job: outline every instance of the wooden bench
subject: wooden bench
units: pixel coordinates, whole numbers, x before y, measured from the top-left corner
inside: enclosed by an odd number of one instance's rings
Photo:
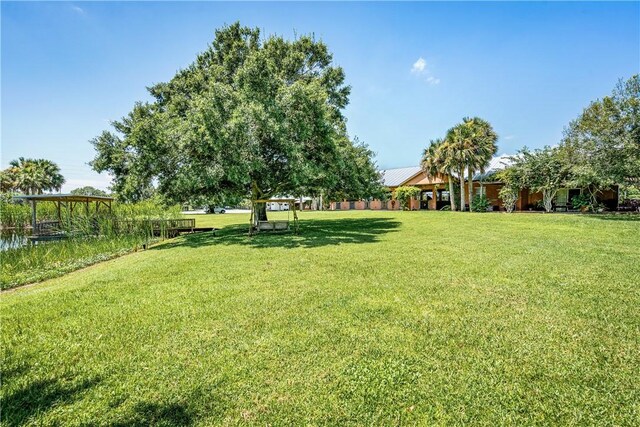
[[[258,231],[280,231],[289,230],[289,220],[274,220],[270,221],[258,221]]]

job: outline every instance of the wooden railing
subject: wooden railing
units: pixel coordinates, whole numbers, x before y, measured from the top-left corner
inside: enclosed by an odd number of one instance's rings
[[[151,219],[129,220],[114,220],[111,224],[112,230],[118,233],[137,232],[144,230],[152,235],[163,236],[173,236],[182,231],[194,230],[195,226],[195,219],[192,218],[188,219]],[[67,227],[62,227],[61,221],[42,221],[35,224],[32,234],[38,236],[48,236],[62,234],[66,231],[69,232],[74,229],[73,224],[67,224]],[[84,227],[84,232],[94,233],[98,234],[100,228],[97,223],[90,227]]]
[[[195,228],[195,219],[191,218],[192,219],[180,219],[152,220],[148,220],[151,225],[152,229],[158,229],[162,228],[169,229],[190,229]]]
[[[147,226],[152,229],[159,229],[163,228],[168,229],[188,229],[195,228],[195,219],[191,218],[192,219],[152,219],[130,220],[117,220],[113,223],[117,226],[121,225],[126,227],[130,225],[136,225],[134,226],[142,225]]]
[[[61,227],[61,221],[42,221],[35,224],[35,227],[32,232],[33,235],[41,236],[45,236],[59,234],[62,232]]]

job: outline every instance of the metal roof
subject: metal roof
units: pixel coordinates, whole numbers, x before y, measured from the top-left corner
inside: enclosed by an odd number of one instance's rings
[[[381,171],[383,185],[389,187],[396,187],[401,185],[408,180],[418,174],[422,169],[418,166],[414,166],[412,167],[398,168],[392,169],[388,169]]]
[[[65,201],[80,202],[103,201],[111,201],[115,199],[113,197],[103,196],[91,196],[71,194],[39,194],[37,195],[19,195],[12,198],[17,199],[33,201]]]
[[[514,162],[509,158],[513,156],[507,155],[501,155],[493,158],[492,159],[488,167],[486,168],[484,173],[476,173],[473,178],[474,181],[483,179],[491,175],[496,172],[504,169]]]
[[[401,185],[419,173],[422,169],[418,166],[411,167],[397,168],[392,169],[382,170],[381,173],[384,186],[391,187],[396,187]],[[512,163],[511,155],[503,154],[492,159],[489,165],[482,174],[478,172],[473,177],[474,181],[477,180],[483,179],[500,170],[504,169]],[[455,172],[454,176],[459,176]]]

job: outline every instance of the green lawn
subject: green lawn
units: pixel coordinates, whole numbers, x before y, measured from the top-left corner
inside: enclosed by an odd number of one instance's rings
[[[2,294],[2,418],[4,425],[337,425],[531,424],[637,425],[640,409],[640,217],[521,214],[466,214],[446,212],[375,212],[302,213],[301,234],[260,235],[250,239],[244,233],[249,218],[243,215],[198,216],[198,224],[226,227],[214,237],[208,234],[185,236],[148,250],[98,264],[53,280]]]

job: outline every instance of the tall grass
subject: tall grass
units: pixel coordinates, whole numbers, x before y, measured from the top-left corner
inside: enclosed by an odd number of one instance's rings
[[[9,248],[0,252],[1,261],[0,278],[0,289],[5,289],[58,276],[73,270],[132,251],[166,236],[166,229],[153,230],[149,220],[156,219],[177,219],[181,217],[179,206],[165,207],[150,200],[135,204],[114,204],[111,212],[105,210],[99,215],[85,214],[83,210],[72,216],[63,210],[60,224],[57,229],[66,239],[57,241],[30,243],[24,246]],[[7,220],[18,229],[25,229],[24,218],[31,218],[30,208],[19,204],[5,203],[3,207],[3,221]],[[45,219],[58,219],[54,208],[52,218],[44,210],[42,218],[38,210],[38,220]],[[42,205],[54,205],[51,203],[42,203]]]
[[[71,271],[130,252],[139,249],[145,241],[137,235],[123,235],[121,236],[107,236],[74,238],[60,241],[32,244],[18,248],[12,248],[1,252],[2,262],[0,278],[0,288],[4,290],[12,287],[56,277]]]
[[[22,229],[31,225],[32,213],[30,204],[22,202],[15,202],[11,200],[10,196],[3,194],[0,198],[0,225],[4,228],[17,228]],[[57,212],[55,206],[51,203],[41,203],[36,204],[38,220],[53,220],[57,219]]]
[[[166,206],[154,200],[148,200],[136,203],[123,203],[113,202],[110,214],[103,206],[101,210],[100,218],[108,217],[116,219],[167,219],[180,218],[180,205]],[[31,225],[32,213],[31,204],[19,201],[13,201],[9,194],[1,194],[0,199],[0,224],[4,228],[26,228]],[[41,202],[36,204],[37,216],[38,221],[58,220],[58,215],[55,204],[51,202]],[[83,220],[81,219],[86,216],[82,208],[72,214],[64,208],[60,212],[63,222]],[[92,211],[88,217],[95,217]]]

